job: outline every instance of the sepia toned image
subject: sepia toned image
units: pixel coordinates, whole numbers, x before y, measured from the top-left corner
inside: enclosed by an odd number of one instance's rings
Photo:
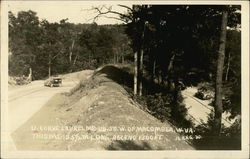
[[[181,4],[165,3],[146,3],[106,2],[98,3],[74,1],[50,1],[10,1],[5,4],[7,30],[5,42],[6,53],[1,50],[1,56],[7,60],[5,72],[8,77],[5,83],[1,78],[1,84],[6,90],[6,102],[1,95],[1,110],[4,103],[6,109],[3,135],[5,136],[1,144],[10,152],[17,152],[24,156],[26,151],[31,152],[77,152],[82,153],[90,151],[89,157],[98,152],[102,153],[108,152],[111,158],[113,153],[119,152],[123,154],[133,152],[160,153],[163,158],[170,151],[172,156],[178,154],[182,158],[186,156],[179,152],[186,154],[204,152],[211,153],[228,151],[230,158],[245,158],[249,152],[249,146],[246,142],[249,138],[249,113],[249,100],[248,93],[249,79],[244,71],[249,72],[249,62],[245,43],[249,37],[245,40],[245,27],[249,24],[242,21],[246,14],[243,3],[199,4],[185,3]],[[213,154],[214,158],[222,158]],[[234,156],[233,152],[239,154]]]

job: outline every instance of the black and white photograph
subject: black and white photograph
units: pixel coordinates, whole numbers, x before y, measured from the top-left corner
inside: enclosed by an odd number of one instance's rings
[[[223,1],[219,3],[204,1],[169,3],[162,1],[155,3],[151,1],[100,1],[3,1],[1,5],[1,115],[1,146],[4,152],[3,158],[14,157],[17,153],[24,158],[28,156],[27,152],[38,158],[36,152],[48,154],[56,153],[61,157],[74,158],[66,153],[74,152],[82,156],[114,158],[130,157],[145,158],[249,158],[249,14],[249,3],[245,1]],[[65,155],[58,154],[62,151]]]

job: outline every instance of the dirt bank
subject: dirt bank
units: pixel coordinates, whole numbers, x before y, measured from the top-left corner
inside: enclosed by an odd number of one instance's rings
[[[27,122],[12,134],[18,150],[105,150],[182,150],[193,149],[182,137],[175,132],[175,128],[166,123],[162,123],[152,116],[140,109],[139,106],[130,99],[128,94],[122,86],[109,79],[106,74],[99,74],[87,79],[83,79],[81,83],[69,93],[62,93],[55,96],[38,112]],[[188,133],[193,134],[189,131]]]

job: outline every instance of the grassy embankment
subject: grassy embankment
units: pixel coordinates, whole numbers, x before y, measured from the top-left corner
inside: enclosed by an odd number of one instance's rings
[[[132,85],[132,74],[127,70],[112,66],[105,66],[95,72],[93,76],[87,79],[83,79],[70,93],[58,94],[55,96],[37,113],[25,124],[13,134],[14,139],[17,144],[17,149],[28,150],[84,150],[88,149],[103,150],[162,150],[164,149],[169,150],[194,149],[184,140],[179,141],[180,135],[174,131],[176,127],[174,127],[167,121],[163,123],[148,113],[145,107],[139,104],[132,99],[130,93],[125,90],[130,90]],[[79,126],[86,129],[73,130],[61,129],[50,130],[38,129],[41,127],[56,126],[63,128],[73,128]],[[170,132],[150,131],[138,129],[138,128],[167,128]],[[68,139],[58,139],[54,136],[60,134]],[[104,131],[96,128],[107,128]],[[47,138],[44,138],[43,134],[47,134]],[[36,130],[33,126],[37,126]]]

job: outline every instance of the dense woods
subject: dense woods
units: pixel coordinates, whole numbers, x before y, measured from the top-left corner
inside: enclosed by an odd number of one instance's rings
[[[150,111],[158,118],[162,120],[173,120],[178,126],[191,126],[185,120],[185,115],[186,111],[182,103],[183,98],[179,92],[189,86],[196,86],[202,82],[208,82],[215,90],[214,113],[211,117],[211,122],[199,129],[208,140],[210,139],[206,133],[210,132],[217,136],[232,137],[232,135],[240,136],[241,129],[239,123],[231,129],[224,129],[221,123],[221,116],[223,112],[227,111],[231,113],[231,119],[241,114],[241,32],[239,28],[241,24],[240,13],[240,6],[222,6],[218,5],[214,6],[184,5],[135,5],[131,8],[121,5],[119,6],[127,8],[127,13],[123,14],[119,13],[121,20],[126,24],[118,25],[76,24],[68,23],[66,19],[61,20],[60,23],[51,23],[45,20],[39,21],[34,11],[20,12],[15,16],[9,11],[9,74],[15,76],[28,75],[30,69],[32,69],[34,79],[39,79],[58,74],[86,69],[93,69],[105,64],[116,63],[129,63],[134,62],[133,84],[133,90],[134,96],[145,103]],[[103,8],[97,8],[100,17],[104,14],[118,14],[105,7]],[[104,11],[101,9],[108,9],[108,11]],[[217,142],[221,140],[216,138]]]
[[[138,74],[138,82],[134,84],[138,89],[140,97],[143,91],[146,93],[141,86],[141,76],[147,76],[170,91],[174,99],[170,106],[176,105],[176,108],[170,110],[172,117],[176,116],[177,119],[182,118],[178,115],[184,113],[181,107],[182,99],[180,93],[181,90],[180,85],[196,85],[201,82],[208,82],[212,84],[215,89],[214,114],[212,116],[211,128],[209,131],[216,136],[220,136],[223,131],[221,127],[222,113],[226,110],[230,110],[233,117],[240,112],[240,79],[240,56],[241,52],[240,47],[240,33],[237,29],[240,25],[240,6],[199,6],[171,5],[167,6],[159,5],[136,5],[130,10],[131,20],[128,24],[127,34],[131,37],[136,58],[135,63]],[[232,60],[230,50],[234,48],[233,55],[238,60]],[[230,41],[236,38],[239,39],[232,43]],[[228,79],[229,69],[231,73],[229,81]],[[219,141],[216,137],[215,143]],[[229,65],[237,66],[233,68]],[[142,75],[145,69],[145,75]],[[237,98],[237,102],[233,101]],[[234,95],[239,96],[235,98]]]
[[[33,79],[39,79],[49,77],[47,76],[87,69],[94,69],[103,64],[111,63],[124,62],[131,54],[131,50],[129,46],[130,41],[124,32],[124,26],[120,25],[103,25],[99,26],[95,23],[91,24],[78,24],[68,23],[67,19],[63,19],[58,23],[51,23],[45,20],[39,21],[35,12],[31,11],[23,12],[18,13],[16,17],[9,11],[9,66],[9,74],[15,76],[21,76],[23,75],[28,76],[30,67],[33,71]]]

